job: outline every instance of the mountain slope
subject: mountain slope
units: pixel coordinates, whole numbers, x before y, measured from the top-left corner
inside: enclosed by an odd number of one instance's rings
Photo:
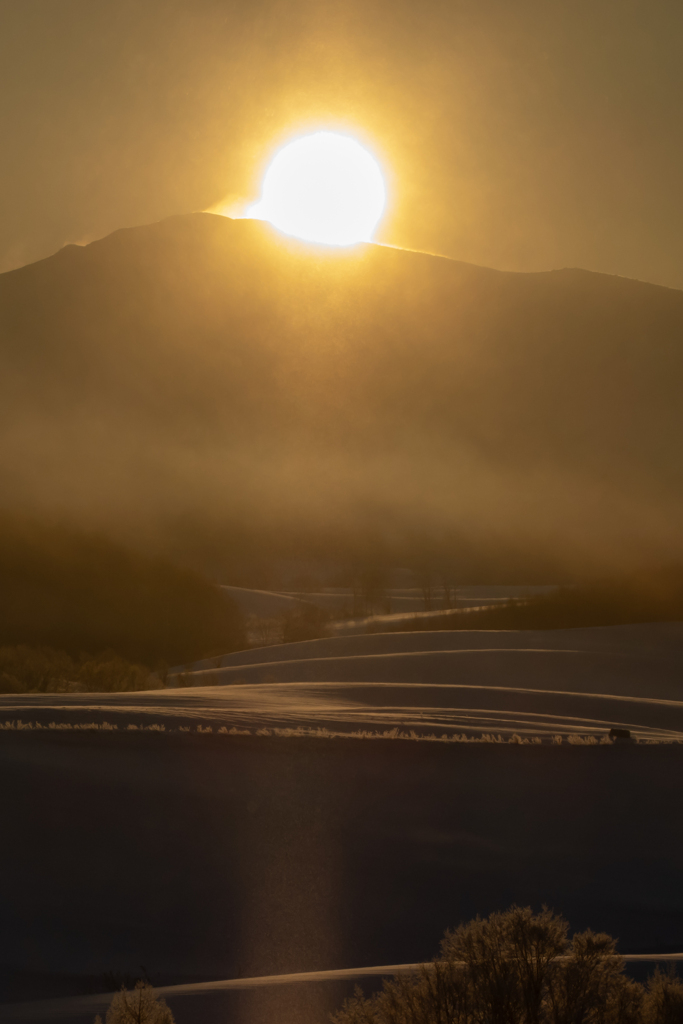
[[[573,269],[533,275],[504,273],[422,254],[365,244],[348,250],[312,246],[281,237],[262,223],[197,214],[121,231],[85,247],[69,246],[48,260],[0,276],[0,465],[7,505],[56,512],[79,523],[183,546],[182,535],[231,528],[285,549],[298,535],[325,541],[378,534],[399,546],[403,537],[446,538],[473,573],[533,572],[533,565],[578,572],[680,557],[683,474],[679,455],[683,434],[683,292]]]

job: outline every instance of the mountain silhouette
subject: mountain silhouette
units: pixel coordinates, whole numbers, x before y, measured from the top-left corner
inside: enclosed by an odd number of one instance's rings
[[[273,551],[362,543],[447,545],[465,575],[503,577],[597,573],[682,557],[683,441],[683,292],[635,281],[574,269],[528,274],[502,272],[421,253],[368,244],[346,249],[317,246],[287,238],[260,222],[195,213],[116,233],[84,247],[71,245],[39,263],[0,275],[0,457],[5,509],[50,517],[194,556],[206,545],[215,559],[230,536]]]

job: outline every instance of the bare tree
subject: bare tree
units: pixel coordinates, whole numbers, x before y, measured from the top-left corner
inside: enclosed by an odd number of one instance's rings
[[[663,973],[658,968],[648,981],[647,990],[644,1001],[644,1018],[645,1024],[679,1024],[683,1019],[683,984],[675,975],[672,964],[672,968],[669,972]]]
[[[629,1019],[640,1020],[639,1016],[629,1018],[626,1011],[640,1013],[642,1008],[629,989],[630,983],[624,976],[624,960],[616,954],[616,940],[603,933],[597,934],[587,931],[573,936],[569,955],[566,960],[558,964],[548,987],[549,1020],[554,1024],[581,1024],[588,1021],[612,1021],[616,1024],[628,1024]]]
[[[445,935],[439,956],[413,974],[385,981],[382,991],[365,998],[360,988],[332,1019],[333,1024],[683,1024],[683,986],[673,974],[654,974],[646,988],[625,976],[623,959],[616,953],[615,942],[610,936],[586,931],[567,939],[568,923],[545,908],[537,915],[529,908],[512,907],[508,911],[466,923]]]
[[[124,988],[115,994],[106,1014],[106,1024],[175,1024],[173,1014],[163,999],[156,998],[153,987],[147,982],[138,981],[131,993]],[[103,1024],[99,1015],[95,1019],[95,1024]]]
[[[473,1019],[484,1021],[494,1020],[503,1024],[537,1024],[541,1021],[551,965],[566,952],[568,923],[545,908],[535,916],[530,908],[515,907],[504,913],[495,913],[485,920],[478,918],[445,935],[441,948],[441,957],[452,962],[461,962],[466,966],[475,1011]]]

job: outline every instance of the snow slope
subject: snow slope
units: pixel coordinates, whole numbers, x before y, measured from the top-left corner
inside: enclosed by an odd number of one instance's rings
[[[683,740],[683,625],[675,623],[553,631],[426,632],[331,638],[241,652],[197,665],[175,678],[178,687],[140,693],[7,696],[0,698],[0,718],[37,722],[100,721],[125,724],[201,725],[213,728],[323,728],[333,731],[395,731],[440,736],[495,734],[534,737],[605,735],[611,727],[626,728],[643,740]]]

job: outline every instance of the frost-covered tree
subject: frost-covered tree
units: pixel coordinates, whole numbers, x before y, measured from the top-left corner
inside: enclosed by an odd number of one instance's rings
[[[567,922],[547,909],[536,915],[530,908],[511,907],[508,911],[464,924],[444,936],[439,955],[412,974],[385,981],[383,989],[367,998],[359,988],[332,1019],[334,1024],[683,1024],[683,987],[673,974],[655,974],[646,988],[625,976],[623,959],[617,954],[615,941],[609,936],[588,931],[576,934],[569,941]]]
[[[173,1014],[163,999],[157,998],[151,984],[138,980],[133,991],[128,991],[124,988],[114,995],[106,1014],[106,1024],[175,1024]],[[95,1024],[103,1024],[99,1014],[95,1019]]]

